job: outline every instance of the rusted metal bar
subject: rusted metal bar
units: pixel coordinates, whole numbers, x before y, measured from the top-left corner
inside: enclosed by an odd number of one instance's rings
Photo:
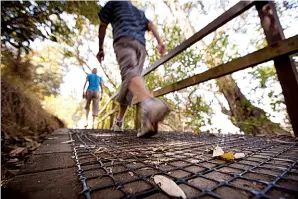
[[[135,130],[136,130],[140,129],[141,125],[141,107],[140,103],[138,103],[136,104],[135,119]]]
[[[104,115],[101,119],[100,121],[103,121],[104,120],[112,114],[113,114],[118,111],[116,110],[118,109],[115,109],[111,110]]]
[[[240,58],[235,59],[230,62],[226,63],[210,69],[202,73],[193,76],[172,84],[164,87],[158,90],[153,92],[155,97],[161,96],[171,92],[177,91],[190,86],[216,78],[250,67],[257,65],[276,58],[283,55],[289,55],[298,52],[298,35],[285,40],[280,41],[274,44]],[[296,91],[291,91],[294,92]]]
[[[101,123],[101,129],[104,129],[104,124],[105,120],[102,120]]]
[[[115,113],[112,113],[110,116],[110,128],[112,128],[114,121],[114,117]],[[112,108],[110,109],[114,110],[116,105],[114,101],[112,104]]]
[[[99,112],[98,114],[101,114],[104,110],[105,112],[105,110],[109,104],[110,103],[111,103],[116,96],[117,96],[118,92],[114,94],[113,94],[108,101],[104,106]]]
[[[292,58],[287,55],[283,55],[278,57],[274,59],[274,64],[276,69],[277,75],[281,85],[287,108],[287,111],[289,115],[294,132],[296,137],[298,137],[298,77],[297,70],[293,61]],[[256,3],[256,6],[267,41],[269,45],[275,44],[275,43],[285,39],[285,38],[275,7],[273,2],[264,1]]]
[[[254,1],[241,1],[235,5],[218,17],[198,32],[196,33],[188,39],[181,43],[180,45],[173,49],[167,54],[160,59],[155,62],[149,67],[145,70],[143,71],[142,75],[144,76],[148,74],[154,70],[158,67],[185,50],[195,43],[214,31],[234,18],[238,16],[250,8],[254,5]]]

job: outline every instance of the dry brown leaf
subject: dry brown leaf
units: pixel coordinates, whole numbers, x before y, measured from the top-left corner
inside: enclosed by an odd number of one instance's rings
[[[32,142],[34,141],[27,136],[24,136],[24,140],[28,142]]]
[[[166,145],[165,147],[154,148],[153,151],[156,152],[162,152],[169,149]]]
[[[243,153],[235,153],[234,158],[236,159],[240,159],[245,157],[245,154]]]
[[[74,142],[74,140],[67,140],[69,141],[60,142],[63,144],[68,144]]]
[[[221,159],[228,161],[233,161],[234,160],[234,156],[233,152],[227,152],[229,153],[225,153],[219,157],[221,157]]]
[[[170,179],[164,176],[160,175],[155,175],[153,178],[155,183],[166,193],[171,196],[186,199],[186,196],[182,189],[173,181]]]
[[[25,151],[26,148],[22,147],[17,147],[16,149],[12,150],[9,154],[10,157],[14,157]]]
[[[213,151],[213,156],[211,157],[216,157],[220,156],[224,154],[224,152],[221,147],[218,146],[217,145]]]
[[[175,153],[170,152],[166,152],[165,155],[170,156],[174,155]]]
[[[134,173],[130,171],[128,172],[130,176],[134,176]]]
[[[46,139],[53,140],[58,139],[58,137],[49,137]]]

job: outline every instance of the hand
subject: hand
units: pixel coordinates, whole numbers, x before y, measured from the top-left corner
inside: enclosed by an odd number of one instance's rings
[[[158,46],[158,50],[161,55],[163,55],[165,52],[166,48],[164,44],[163,43],[159,43]]]
[[[104,59],[104,51],[102,50],[100,50],[97,55],[98,56],[96,56],[100,64]]]
[[[84,91],[83,94],[83,99],[86,98],[86,95]]]

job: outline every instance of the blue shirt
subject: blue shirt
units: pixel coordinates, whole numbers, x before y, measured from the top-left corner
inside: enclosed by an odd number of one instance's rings
[[[130,37],[139,41],[145,46],[146,42],[145,41],[145,31],[148,30],[148,23],[150,22],[145,16],[144,12],[135,7],[130,1],[110,1],[100,10],[99,17],[102,23],[108,24],[111,23],[113,30],[113,34],[114,42],[122,37]]]
[[[89,84],[88,89],[86,90],[91,90],[100,91],[100,90],[99,86],[102,81],[102,78],[96,74],[95,74],[91,73],[93,74],[88,74],[87,77]]]

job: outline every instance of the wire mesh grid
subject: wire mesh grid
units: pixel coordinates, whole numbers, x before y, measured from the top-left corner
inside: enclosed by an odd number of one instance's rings
[[[151,178],[159,173],[173,180],[185,193],[188,198],[285,198],[297,198],[298,194],[298,141],[294,138],[286,136],[274,135],[259,137],[247,135],[225,135],[217,136],[209,134],[194,135],[190,133],[164,132],[155,137],[148,139],[137,139],[134,131],[128,131],[124,133],[117,133],[107,130],[77,130],[73,129],[70,136],[75,140],[73,144],[73,150],[78,171],[78,175],[83,187],[82,193],[87,199],[94,198],[170,198],[167,194],[161,191]],[[245,158],[229,162],[214,158],[210,152],[217,145],[222,147],[224,151],[241,152],[246,154]]]

